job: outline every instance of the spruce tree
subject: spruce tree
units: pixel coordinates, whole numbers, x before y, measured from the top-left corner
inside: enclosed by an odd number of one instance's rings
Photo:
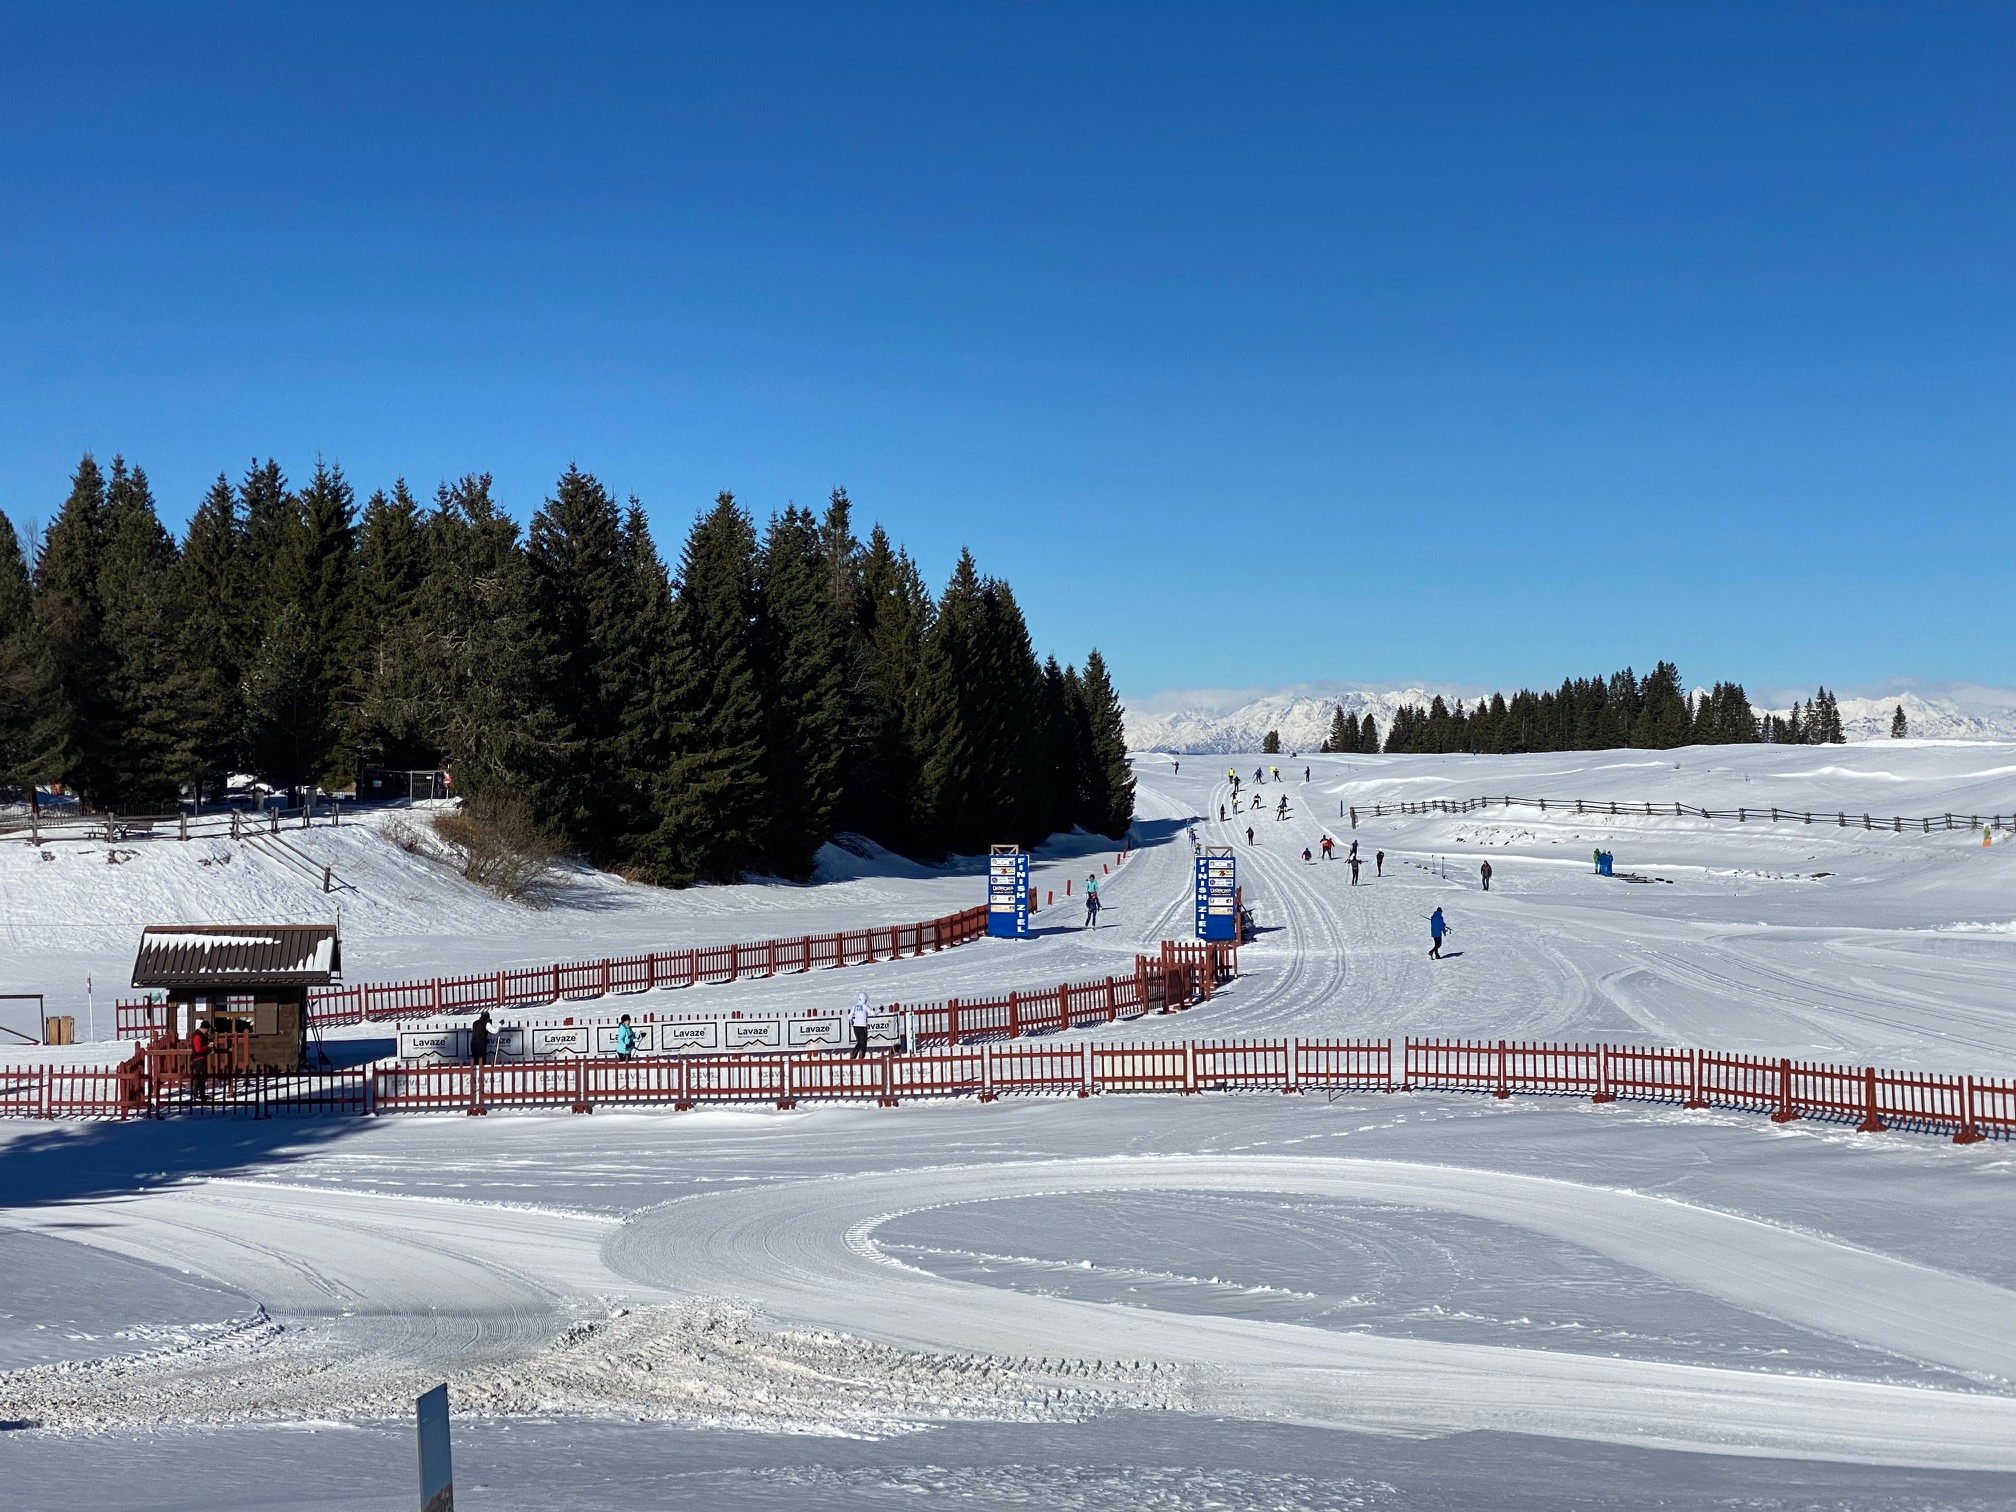
[[[291,789],[319,782],[341,782],[355,776],[355,752],[343,749],[343,739],[355,723],[355,672],[359,640],[352,575],[355,547],[354,493],[340,469],[319,461],[309,484],[297,497],[284,495],[257,523],[261,536],[278,542],[267,586],[265,611],[248,678],[248,739],[257,769],[277,785]],[[254,522],[248,517],[248,550],[254,538]]]
[[[1045,833],[1068,832],[1077,822],[1081,793],[1080,750],[1077,732],[1079,716],[1073,705],[1075,700],[1082,706],[1082,692],[1078,691],[1075,673],[1068,682],[1054,655],[1047,657],[1043,667],[1041,724],[1044,744],[1042,768],[1046,783],[1042,827]]]
[[[24,792],[32,807],[39,807],[38,788],[61,779],[69,760],[70,719],[63,698],[55,655],[41,621],[36,616],[28,570],[14,526],[0,515],[0,787]]]
[[[1278,730],[1270,729],[1263,735],[1262,754],[1278,755],[1282,749]]]
[[[1359,743],[1355,749],[1364,753],[1378,753],[1381,748],[1380,733],[1375,719],[1369,710],[1363,715],[1360,727]]]
[[[660,706],[670,721],[671,757],[656,789],[659,823],[645,854],[649,869],[659,880],[678,885],[693,881],[732,882],[762,862],[769,803],[763,757],[764,715],[758,683],[759,659],[752,629],[757,620],[756,543],[752,525],[731,494],[723,492],[690,531],[677,574],[667,653],[660,661]]]
[[[802,882],[811,876],[817,848],[831,836],[831,822],[842,795],[843,762],[849,747],[846,628],[839,614],[833,568],[818,524],[809,512],[791,506],[769,523],[761,553],[759,591],[765,713],[765,763],[770,802],[764,860],[771,871]]]
[[[854,713],[861,726],[838,821],[844,826],[872,836],[893,849],[921,855],[916,824],[919,762],[915,740],[918,715],[918,689],[926,642],[936,610],[913,560],[893,546],[883,528],[877,524],[862,555],[854,624],[864,661],[860,697]]]
[[[1632,731],[1632,745],[1642,749],[1671,749],[1688,743],[1691,725],[1686,697],[1677,666],[1661,660],[1644,680],[1639,692],[1639,707]]]
[[[238,499],[221,473],[191,518],[177,564],[175,654],[180,667],[185,748],[194,780],[219,802],[223,798],[226,776],[244,764],[244,646],[239,638],[249,572]]]
[[[579,759],[579,742],[557,713],[555,691],[559,661],[540,616],[536,591],[515,523],[496,508],[486,473],[441,486],[422,533],[428,564],[408,622],[393,627],[395,654],[414,668],[409,697],[392,706],[390,715],[414,740],[440,750],[455,793],[471,801],[523,800],[542,818],[555,812],[565,783]]]
[[[984,732],[976,728],[975,709],[983,694],[975,696],[983,645],[982,583],[970,552],[962,550],[923,645],[916,688],[913,729],[919,764],[914,824],[925,853],[976,852],[1007,837],[990,834],[991,802],[980,794]]]
[[[1358,728],[1355,716],[1347,716],[1339,703],[1334,709],[1332,722],[1320,748],[1320,753],[1340,753],[1355,750],[1358,740]]]
[[[102,614],[98,595],[105,501],[105,477],[88,452],[72,477],[70,493],[45,534],[35,567],[36,607],[55,661],[61,697],[69,722],[63,743],[70,755],[62,780],[74,787],[87,808],[110,788],[117,735],[110,704],[109,666],[102,638]]]
[[[1123,709],[1112,686],[1101,654],[1095,649],[1088,654],[1081,682],[1090,735],[1087,829],[1116,840],[1123,838],[1133,822],[1135,784],[1126,756]]]
[[[182,784],[196,776],[196,764],[186,744],[182,669],[173,654],[179,617],[174,600],[176,547],[160,521],[144,472],[115,457],[107,483],[98,582],[109,738],[100,802],[127,812],[158,813],[176,806]]]
[[[581,745],[579,764],[563,777],[551,821],[571,845],[606,865],[655,825],[651,795],[663,764],[642,745],[649,737],[644,711],[653,701],[654,664],[661,652],[648,617],[657,558],[640,507],[630,523],[597,479],[571,465],[531,524],[526,548],[541,617],[557,658],[557,714]]]
[[[364,507],[359,527],[356,572],[357,659],[353,674],[355,711],[348,742],[365,764],[403,770],[435,767],[441,759],[440,748],[412,721],[421,691],[421,668],[413,620],[428,571],[426,528],[419,506],[401,478],[388,493],[375,491]]]
[[[1896,707],[1890,727],[1890,737],[1896,739],[1908,738],[1908,722],[1900,702]]]

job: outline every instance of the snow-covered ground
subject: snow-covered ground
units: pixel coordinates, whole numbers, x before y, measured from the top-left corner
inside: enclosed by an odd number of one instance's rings
[[[37,1508],[404,1507],[411,1501],[410,1397],[450,1380],[461,1500],[482,1507],[2000,1507],[2016,1503],[2016,1169],[2005,1149],[1674,1109],[1411,1094],[1289,1098],[1254,1095],[620,1115],[42,1126],[0,1129],[0,1424],[6,1504]],[[1309,757],[1260,790],[1270,813],[1218,823],[1227,759],[1139,758],[1141,849],[1104,884],[1107,929],[1079,932],[1061,883],[1111,858],[1087,840],[1038,875],[1060,898],[1031,942],[985,942],[924,959],[691,991],[725,1007],[808,1007],[869,987],[882,1002],[1096,976],[1189,923],[1190,816],[1204,842],[1235,841],[1265,933],[1244,952],[1245,978],[1210,1004],[1124,1034],[1443,1033],[1660,1040],[2002,1074],[2016,1066],[2016,853],[1963,832],[1895,835],[1810,825],[1535,814],[1340,821],[1339,805],[1493,794],[1891,814],[2016,811],[2016,746],[1889,742],[1845,749],[1749,748],[1494,759]],[[928,917],[977,900],[978,874],[858,860],[849,880],[661,895],[592,877],[543,914],[499,905],[362,830],[313,833],[374,897],[344,905],[353,977]],[[114,867],[0,857],[10,972],[69,972],[128,948],[139,921],[285,906],[235,867],[174,859],[192,841]],[[1325,832],[1386,854],[1386,876],[1299,858]],[[1457,926],[1446,960],[1427,961],[1424,916],[1439,903]],[[1652,883],[1593,876],[1597,845]],[[76,891],[20,900],[20,873]]]

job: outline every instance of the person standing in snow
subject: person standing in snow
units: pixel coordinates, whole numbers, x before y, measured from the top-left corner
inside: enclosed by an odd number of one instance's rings
[[[1358,859],[1359,842],[1355,838],[1351,841],[1349,854],[1351,859]]]
[[[1602,852],[1600,847],[1592,850],[1592,864],[1596,874],[1601,875],[1602,871]]]
[[[630,1015],[626,1013],[621,1016],[615,1035],[616,1054],[618,1059],[627,1060],[631,1058],[634,1051],[637,1037]]]
[[[1226,812],[1225,805],[1221,804],[1219,807],[1219,816],[1220,822],[1226,822]]]
[[[1173,768],[1172,775],[1180,775],[1180,760],[1173,761]]]
[[[1333,859],[1334,840],[1326,834],[1321,839],[1321,850],[1325,861]]]
[[[1353,854],[1348,859],[1351,872],[1351,885],[1358,885],[1359,878],[1360,858]]]
[[[470,1059],[472,1066],[486,1063],[489,1055],[491,1040],[491,1015],[487,1009],[482,1011],[472,1023],[469,1033]]]
[[[1247,839],[1250,845],[1254,843],[1254,830],[1249,826],[1246,830]]]
[[[1305,847],[1301,857],[1305,863],[1310,863],[1313,859],[1312,854],[1309,848]]]
[[[1380,850],[1375,853],[1375,877],[1383,877],[1383,850]]]
[[[1440,959],[1443,940],[1449,930],[1441,908],[1438,906],[1431,915],[1429,922],[1432,940],[1429,956],[1434,959]]]
[[[859,994],[848,1016],[853,1038],[853,1044],[849,1059],[865,1058],[869,1050],[870,1011],[865,990]]]
[[[188,1042],[190,1073],[190,1091],[192,1098],[198,1101],[207,1101],[207,1084],[209,1055],[212,1044],[212,1030],[205,1021],[199,1020],[192,1028]]]
[[[1310,768],[1305,766],[1305,775],[1304,780],[1306,784],[1310,779]]]
[[[1489,892],[1492,874],[1492,865],[1486,858],[1480,866],[1480,872],[1482,883],[1482,890]]]

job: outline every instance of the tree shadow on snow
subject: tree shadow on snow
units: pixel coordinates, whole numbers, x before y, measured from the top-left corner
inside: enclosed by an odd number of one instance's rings
[[[366,1129],[371,1121],[359,1116],[256,1119],[220,1116],[151,1120],[68,1122],[42,1126],[0,1145],[0,1181],[6,1207],[17,1208],[112,1197],[169,1187],[189,1178],[272,1172],[276,1167],[314,1155],[327,1146]]]

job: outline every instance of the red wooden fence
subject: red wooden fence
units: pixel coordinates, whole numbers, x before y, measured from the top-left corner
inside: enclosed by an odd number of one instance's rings
[[[740,944],[728,944],[420,981],[361,984],[310,991],[309,1023],[325,1027],[492,1010],[725,982],[920,955],[967,943],[985,935],[985,906],[922,922]],[[122,1038],[149,1038],[168,1029],[166,1004],[143,1000],[118,1002],[115,1011],[115,1032]]]

